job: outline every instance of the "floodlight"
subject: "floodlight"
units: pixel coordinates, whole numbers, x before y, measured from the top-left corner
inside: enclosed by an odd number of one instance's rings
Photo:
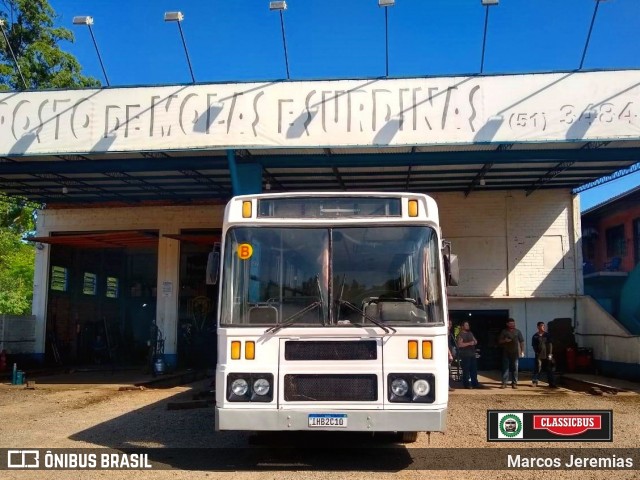
[[[94,21],[93,17],[89,16],[74,16],[72,22],[75,25],[93,25]]]
[[[286,70],[287,79],[290,80],[289,66],[287,48],[284,19],[283,11],[287,9],[286,1],[270,1],[269,7],[271,11],[278,11],[280,19],[283,44],[284,53]]]
[[[499,4],[499,0],[481,0],[481,4],[484,6],[492,6],[497,5]]]
[[[85,25],[88,27],[99,61],[107,86],[110,86],[110,84],[98,47],[93,31],[92,26],[94,22],[93,17],[89,16],[74,16],[71,22],[75,25]]]
[[[174,12],[165,12],[164,17],[164,21],[167,22],[180,22],[184,20],[184,16],[182,12],[178,11]]]
[[[190,58],[181,24],[184,19],[183,13],[179,11],[173,12],[165,12],[164,17],[164,22],[176,22],[178,26],[179,31],[186,57],[190,73],[192,79],[192,83],[196,83]]]
[[[270,2],[269,6],[270,10],[278,10],[282,11],[287,9],[287,6],[286,1],[270,1]]]
[[[378,0],[378,6],[381,7],[390,7],[395,5],[395,0]]]

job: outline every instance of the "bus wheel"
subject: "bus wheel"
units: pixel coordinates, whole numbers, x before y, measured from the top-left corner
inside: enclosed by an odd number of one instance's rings
[[[418,433],[419,432],[398,432],[398,438],[401,443],[414,443],[417,441]]]

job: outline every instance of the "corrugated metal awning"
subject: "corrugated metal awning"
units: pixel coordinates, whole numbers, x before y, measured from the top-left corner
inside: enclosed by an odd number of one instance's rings
[[[109,248],[144,248],[157,247],[158,241],[158,233],[150,231],[113,231],[111,232],[70,234],[57,235],[45,237],[35,237],[27,238],[27,241],[43,243],[54,245],[62,245],[83,248],[94,248],[98,249]]]

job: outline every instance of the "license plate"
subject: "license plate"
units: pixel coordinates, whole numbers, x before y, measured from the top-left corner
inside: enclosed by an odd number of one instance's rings
[[[311,428],[346,428],[348,425],[348,418],[346,414],[308,414],[308,426]]]

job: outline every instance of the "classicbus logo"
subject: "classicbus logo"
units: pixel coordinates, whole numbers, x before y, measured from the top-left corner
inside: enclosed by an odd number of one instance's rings
[[[574,436],[582,434],[591,429],[599,431],[602,427],[602,417],[599,413],[598,415],[533,415],[533,428],[536,430],[546,430],[551,433],[557,435],[570,436]]]
[[[505,412],[489,410],[487,414],[487,440],[500,442],[511,441],[538,442],[611,442],[613,438],[613,424],[612,411],[606,410],[527,410],[516,412]]]

